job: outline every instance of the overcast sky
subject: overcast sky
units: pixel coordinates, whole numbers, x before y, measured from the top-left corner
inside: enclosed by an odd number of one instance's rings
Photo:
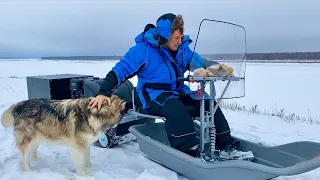
[[[0,5],[0,57],[17,57],[30,56],[34,57],[68,55],[123,55],[134,43],[134,39],[143,29],[147,23],[155,23],[158,17],[165,13],[170,12],[183,15],[185,22],[186,33],[190,34],[192,39],[195,40],[199,25],[202,19],[206,18],[232,22],[245,26],[247,33],[248,52],[267,52],[320,51],[320,0],[300,0],[239,0],[229,1],[225,0],[217,1],[212,0],[204,1],[199,0],[185,1],[164,0],[158,1],[151,0],[147,1],[123,0],[112,1],[94,0],[78,0],[56,1],[50,0],[36,1],[28,0],[24,1],[8,0],[1,0]],[[223,34],[216,24],[200,34],[202,40],[199,46],[204,46],[205,42],[204,37],[209,41],[214,41],[216,36],[222,37],[227,36],[233,37],[242,35],[239,29]],[[225,43],[224,47],[229,47]]]

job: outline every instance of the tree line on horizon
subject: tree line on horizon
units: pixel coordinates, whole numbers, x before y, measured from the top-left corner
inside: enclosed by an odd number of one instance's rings
[[[247,53],[246,58],[248,60],[320,60],[320,51],[318,52],[293,52],[289,53],[287,52],[265,53]],[[114,55],[116,56],[56,56],[44,57],[40,58],[43,60],[118,60],[122,58],[124,56],[118,56]],[[202,56],[212,59],[238,59],[244,55],[242,54],[207,54]]]
[[[247,55],[247,59],[250,60],[320,60],[320,51],[318,52],[302,52],[284,53],[248,53]]]

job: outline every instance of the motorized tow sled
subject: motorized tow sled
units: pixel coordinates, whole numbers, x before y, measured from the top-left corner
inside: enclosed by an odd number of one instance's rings
[[[134,125],[129,128],[129,131],[137,137],[137,141],[141,152],[147,157],[156,162],[192,180],[210,180],[214,179],[225,180],[261,180],[270,179],[278,176],[295,175],[309,171],[314,169],[320,167],[320,143],[308,142],[298,142],[286,144],[279,146],[269,147],[236,137],[241,142],[237,149],[243,151],[252,151],[255,157],[252,161],[236,160],[219,161],[219,151],[215,150],[214,143],[214,136],[208,132],[214,129],[213,122],[213,117],[204,115],[204,103],[202,103],[200,121],[195,121],[195,127],[200,143],[203,154],[206,158],[212,158],[214,162],[206,162],[197,158],[192,157],[171,147],[166,135],[165,127],[163,122],[159,123]],[[198,78],[202,85],[206,81],[215,82],[224,78],[208,78],[202,79]],[[151,117],[147,115],[131,111],[132,114],[139,117]],[[229,82],[237,78],[230,78],[226,80]],[[156,117],[154,118],[166,119],[162,117]],[[213,82],[210,86],[213,88]],[[205,99],[203,96],[202,101]],[[196,79],[191,77],[191,79]]]
[[[233,137],[239,139],[240,143],[237,149],[243,151],[252,151],[255,157],[252,161],[234,160],[220,161],[219,156],[219,151],[215,149],[215,140],[214,113],[217,107],[213,107],[213,101],[216,100],[218,105],[222,99],[240,98],[244,96],[245,82],[246,48],[246,33],[245,28],[239,25],[227,22],[205,19],[200,24],[199,31],[196,42],[201,41],[202,48],[197,45],[197,52],[210,59],[224,63],[233,68],[233,75],[226,77],[203,77],[188,75],[187,78],[182,77],[178,80],[189,82],[196,82],[199,84],[198,93],[194,98],[201,101],[200,117],[195,121],[195,127],[200,144],[202,156],[206,161],[192,157],[171,147],[166,135],[164,122],[157,123],[133,125],[128,129],[132,134],[136,136],[140,151],[152,160],[192,180],[210,180],[214,179],[223,180],[261,180],[270,179],[279,176],[294,175],[306,172],[314,169],[320,167],[320,143],[308,142],[297,142],[286,144],[279,146],[269,147],[242,139],[237,137]],[[157,117],[137,112],[134,107],[133,110],[127,113],[137,118],[142,117],[147,117],[166,120],[164,117]],[[210,100],[210,111],[205,113],[205,100]],[[210,35],[215,36],[213,40],[207,40]],[[199,36],[200,29],[204,36]],[[212,55],[212,50],[219,51]],[[210,28],[200,28],[205,25]],[[223,34],[230,34],[230,38]],[[213,31],[220,31],[220,34]]]

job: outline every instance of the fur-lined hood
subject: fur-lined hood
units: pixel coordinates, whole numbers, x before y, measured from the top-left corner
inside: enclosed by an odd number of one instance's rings
[[[135,39],[135,41],[137,44],[141,42],[148,42],[153,45],[160,47],[164,47],[166,43],[172,34],[175,30],[180,29],[183,33],[184,31],[184,21],[182,15],[177,15],[177,16],[171,13],[167,13],[159,17],[156,24],[158,26],[155,28],[151,28],[146,31],[139,34]],[[192,41],[189,37],[189,35],[184,35],[182,44],[187,41],[188,43],[185,44],[189,45]]]
[[[171,13],[169,13],[162,15],[157,21],[156,26],[157,24],[157,32],[159,35],[167,40],[171,38],[170,37],[175,30],[180,29],[181,29],[183,33],[184,23],[184,21],[182,15],[177,15],[177,16]]]

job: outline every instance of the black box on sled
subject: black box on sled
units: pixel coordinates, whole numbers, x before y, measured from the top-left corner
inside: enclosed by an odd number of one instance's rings
[[[80,78],[72,78],[70,81],[71,98],[73,99],[82,98],[84,97],[84,91],[83,86],[84,82],[88,79],[92,79],[87,77],[82,78],[82,77]]]
[[[57,74],[55,75],[33,76],[31,76],[27,77],[27,79],[28,99],[35,99],[42,98],[59,100],[66,99],[78,98],[79,93],[78,92],[73,92],[73,87],[78,88],[82,88],[82,86],[81,81],[82,81],[87,78],[91,78],[94,77],[90,75],[68,74]],[[73,85],[71,82],[71,78],[74,83]],[[75,89],[75,91],[79,90]]]

